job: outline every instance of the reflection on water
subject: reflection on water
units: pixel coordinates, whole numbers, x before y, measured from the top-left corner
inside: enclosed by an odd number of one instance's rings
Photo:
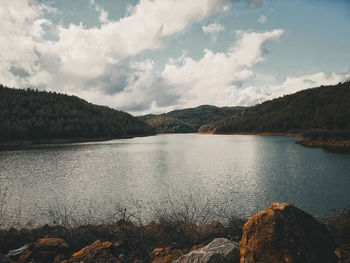
[[[275,201],[290,202],[319,217],[331,209],[344,207],[350,203],[350,155],[329,153],[321,149],[305,148],[295,144],[296,138],[275,136],[237,136],[182,134],[180,135],[165,135],[91,143],[40,146],[30,149],[0,152],[0,185],[7,185],[11,188],[13,206],[21,200],[22,212],[28,217],[32,218],[55,202],[74,203],[77,207],[89,206],[96,217],[103,217],[108,209],[122,201],[138,200],[146,207],[157,201],[165,199],[169,192],[185,194],[189,192],[202,195],[218,205],[229,205],[231,209],[242,215],[248,216]]]

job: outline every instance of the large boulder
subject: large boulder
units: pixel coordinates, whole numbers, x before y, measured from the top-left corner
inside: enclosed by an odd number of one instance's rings
[[[175,262],[178,263],[219,263],[239,263],[240,256],[239,249],[238,245],[224,238],[216,238],[206,246],[199,249],[191,252],[178,258]]]
[[[335,245],[326,227],[310,215],[299,209],[289,204],[283,203],[273,203],[270,207],[259,213],[251,217],[244,227],[242,239],[240,243],[241,263],[337,263],[337,258],[335,254]]]

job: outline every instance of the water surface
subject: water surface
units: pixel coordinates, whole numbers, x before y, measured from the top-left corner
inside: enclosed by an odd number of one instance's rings
[[[186,196],[190,194],[210,201],[218,206],[228,206],[240,215],[248,216],[276,201],[292,203],[316,216],[321,216],[333,209],[342,208],[350,204],[350,155],[330,153],[321,149],[307,148],[295,144],[296,138],[278,136],[178,134],[115,140],[104,142],[38,146],[30,149],[0,152],[0,183],[2,187],[7,186],[11,189],[11,201],[9,205],[14,207],[20,205],[22,213],[26,218],[38,218],[45,209],[58,205],[75,205],[77,213],[85,206],[93,216],[101,219],[107,217],[106,213],[122,202],[138,203],[141,207],[148,207],[172,195]]]

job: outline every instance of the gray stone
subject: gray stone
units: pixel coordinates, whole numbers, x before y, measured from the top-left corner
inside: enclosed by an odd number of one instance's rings
[[[238,245],[224,238],[216,238],[206,246],[197,250],[191,252],[178,258],[175,262],[178,263],[239,263],[240,259],[240,254]]]
[[[17,249],[11,250],[9,251],[8,256],[9,258],[13,260],[17,260],[21,255],[29,249],[30,245],[31,244],[25,244],[25,245]]]

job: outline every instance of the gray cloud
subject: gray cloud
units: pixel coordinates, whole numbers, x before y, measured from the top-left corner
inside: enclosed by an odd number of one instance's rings
[[[316,84],[317,82],[313,80],[309,79],[303,79],[303,82],[306,84]]]
[[[17,76],[21,78],[25,78],[30,76],[30,75],[25,69],[18,67],[11,66],[9,70],[9,72],[15,76]]]

